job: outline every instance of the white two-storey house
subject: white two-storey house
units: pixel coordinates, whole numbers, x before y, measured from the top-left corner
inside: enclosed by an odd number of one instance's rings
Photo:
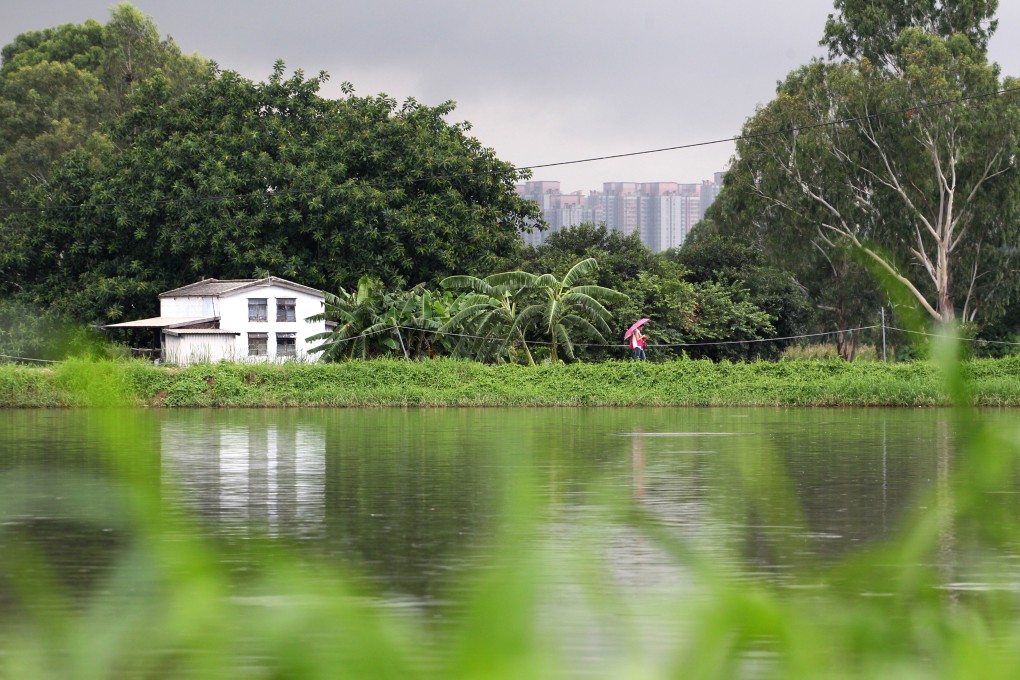
[[[160,332],[160,348],[163,361],[184,365],[203,362],[236,361],[272,361],[289,359],[318,360],[319,353],[308,353],[315,343],[308,342],[309,337],[327,330],[327,321],[309,322],[307,318],[322,312],[324,295],[322,291],[276,277],[262,279],[223,280],[207,279],[160,294],[160,317],[107,325],[106,328],[158,328]]]

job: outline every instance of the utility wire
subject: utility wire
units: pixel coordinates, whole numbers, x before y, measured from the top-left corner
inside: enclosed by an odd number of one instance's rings
[[[673,146],[516,167],[517,171],[542,169],[683,150],[718,144],[757,139],[840,125],[921,111],[933,108],[1020,92],[1020,87],[1001,89],[989,92],[917,104],[893,110],[802,125]],[[159,199],[148,201],[58,205],[43,207],[12,207],[0,208],[0,215],[19,213],[44,212],[48,210],[78,210],[86,208],[105,208],[125,206],[152,206],[188,203],[216,202],[244,198],[252,198],[253,193],[210,196],[199,196]],[[433,175],[419,178],[398,180],[357,182],[357,178],[349,178],[346,183],[349,187],[368,188],[386,188],[424,182],[485,176],[495,174],[503,170],[488,170],[479,172]],[[295,189],[266,192],[261,196],[314,195],[319,192]]]
[[[762,343],[789,340],[805,339],[815,337],[819,337],[879,328],[879,324],[870,326],[810,334],[780,337],[742,340],[717,341],[686,343],[660,344],[653,344],[648,346],[653,347],[661,347],[665,348],[672,347],[713,346],[752,343]]]
[[[816,333],[753,339],[651,344],[647,347],[668,348],[713,346],[776,342],[780,341],[808,339],[875,329],[883,327],[877,324],[868,326],[820,332]],[[338,343],[344,343],[396,329],[414,332],[422,332],[440,336],[498,342],[506,342],[505,337],[485,336],[409,326],[389,326],[347,338],[342,338],[332,341]],[[575,347],[612,349],[616,348],[629,348],[629,344],[601,343],[571,343]],[[1020,346],[1019,342],[995,341],[975,338],[953,337],[953,340],[999,345]],[[946,337],[936,334],[909,330],[886,325],[885,328],[890,331],[897,331],[930,337]],[[552,342],[537,340],[525,340],[529,346],[551,346]]]
[[[669,348],[674,347],[709,346],[754,343],[761,343],[812,338],[879,328],[879,325],[869,326],[809,334],[756,339],[678,343],[650,344],[649,347]],[[426,333],[443,336],[491,341],[507,342],[505,338],[490,336],[483,336],[409,326],[395,325],[348,338],[339,338],[333,342],[348,342],[396,328],[401,330]],[[598,348],[629,348],[628,344],[571,343],[575,347]],[[551,341],[527,340],[526,343],[531,346],[552,346]]]
[[[750,134],[667,147],[566,161],[520,167],[519,170],[530,170],[622,158],[680,150],[725,143],[762,138],[826,127],[882,118],[887,116],[900,115],[963,102],[1020,92],[1019,88],[1007,88],[979,94],[918,104],[899,109],[803,125],[764,131]]]
[[[958,336],[948,336],[919,331],[916,331],[888,326],[886,326],[887,329],[922,336],[948,339],[956,341],[972,342],[986,344],[1013,346],[1020,346],[1019,342],[999,341],[987,340],[976,338],[969,338]]]
[[[743,340],[714,341],[678,343],[648,344],[649,347],[666,348],[712,346],[774,342],[778,341],[806,339],[880,328],[880,324],[868,326],[808,334]],[[336,344],[350,342],[397,329],[451,337],[505,342],[505,339],[491,336],[484,336],[397,325],[388,326],[346,338],[341,338],[331,341]],[[1020,346],[1020,342],[997,341],[960,337],[949,337],[953,340],[997,345]],[[629,344],[572,343],[576,347],[613,349],[618,348],[628,348]],[[48,363],[63,363],[57,361],[0,354],[0,358],[18,361]],[[929,337],[947,337],[936,334],[899,328],[892,326],[884,326],[888,330]],[[527,345],[551,346],[552,342],[527,340]]]
[[[14,356],[12,355],[0,354],[0,359],[7,359],[15,361],[31,362],[48,363],[61,363],[58,361],[41,359],[24,357]]]

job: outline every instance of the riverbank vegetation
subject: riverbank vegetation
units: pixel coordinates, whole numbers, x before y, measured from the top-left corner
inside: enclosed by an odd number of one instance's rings
[[[620,361],[531,366],[493,365],[444,359],[420,362],[382,359],[331,364],[294,363],[200,365],[182,369],[156,366],[140,361],[71,361],[51,367],[0,366],[0,408],[83,407],[94,404],[86,387],[91,375],[107,375],[102,384],[116,383],[133,405],[168,408],[189,407],[380,407],[525,406],[534,407],[577,406],[790,406],[809,407],[876,406],[919,407],[947,406],[950,402],[935,366],[929,361],[898,363],[803,360],[775,362],[714,362],[707,360],[682,360],[663,363]],[[968,381],[972,403],[984,406],[1020,406],[1020,358],[968,360],[962,369]]]

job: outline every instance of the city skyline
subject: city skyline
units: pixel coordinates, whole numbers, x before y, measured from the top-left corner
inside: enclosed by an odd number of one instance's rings
[[[716,171],[711,179],[693,183],[683,183],[668,181],[642,182],[603,182],[602,189],[577,190],[564,192],[558,180],[534,180],[521,183],[515,187],[519,195],[538,204],[548,229],[524,234],[524,240],[527,245],[541,245],[551,234],[586,223],[603,224],[611,231],[627,236],[637,233],[642,242],[651,250],[658,252],[681,246],[692,228],[704,217],[705,212],[721,191],[724,173]]]

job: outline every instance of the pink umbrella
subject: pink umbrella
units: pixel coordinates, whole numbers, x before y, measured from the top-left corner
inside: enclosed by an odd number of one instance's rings
[[[626,332],[624,336],[625,339],[629,338],[636,330],[646,323],[651,320],[648,318],[643,318],[633,324]]]

